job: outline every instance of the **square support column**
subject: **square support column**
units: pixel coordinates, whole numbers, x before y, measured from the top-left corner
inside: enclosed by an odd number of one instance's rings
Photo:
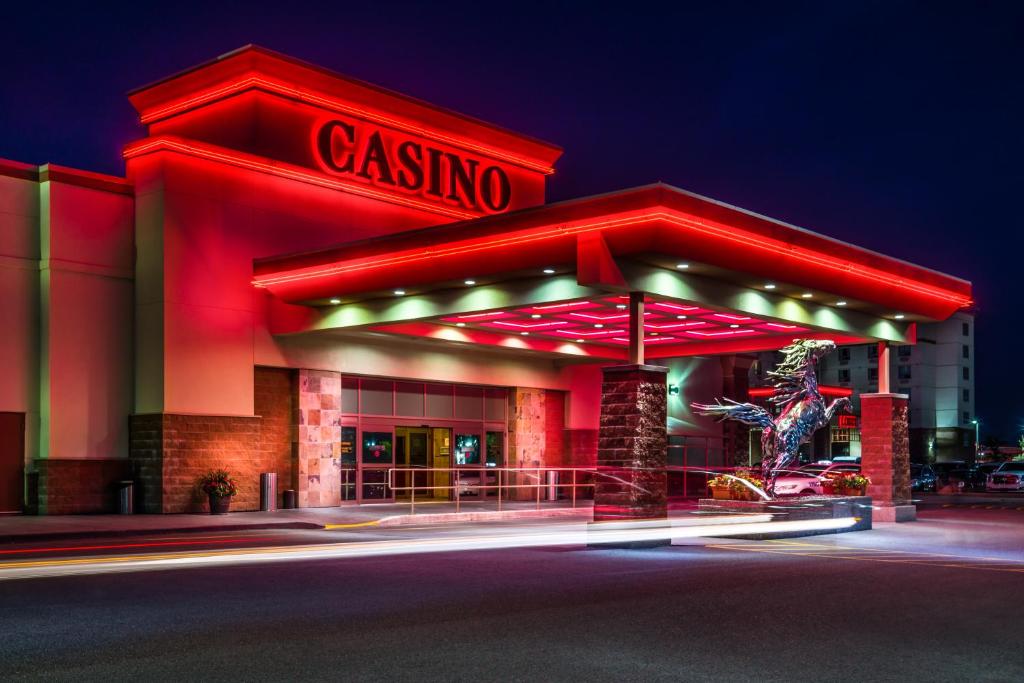
[[[861,472],[872,480],[867,491],[875,506],[873,517],[877,522],[910,521],[916,518],[916,509],[911,503],[910,490],[908,410],[908,396],[904,394],[885,393],[861,394]]]
[[[667,518],[667,368],[657,366],[635,365],[604,367],[598,442],[598,473],[595,483],[594,521],[618,520],[663,519]]]
[[[341,376],[336,372],[301,369],[298,373],[296,385],[297,396],[294,405],[296,426],[292,473],[298,507],[327,507],[340,505],[341,497],[340,454]]]

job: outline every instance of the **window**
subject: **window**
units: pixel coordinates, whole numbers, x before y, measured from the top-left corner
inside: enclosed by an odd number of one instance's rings
[[[486,434],[486,466],[491,467],[500,467],[504,466],[504,432],[498,432],[488,431]]]
[[[970,379],[970,372],[969,368],[965,366],[966,367],[962,367],[962,379],[966,381]]]
[[[392,435],[391,432],[363,432],[362,441],[362,462],[369,464],[384,464],[389,465],[393,463]]]
[[[878,356],[878,345],[869,345],[868,348],[868,357],[869,361],[877,362]]]
[[[842,348],[838,349],[838,359],[841,364],[845,364],[849,363],[851,356],[851,350],[847,346]]]
[[[841,384],[850,382],[850,370],[847,368],[843,368],[838,370],[838,380]]]
[[[868,368],[868,378],[869,382],[877,382],[879,373],[878,368]]]
[[[968,423],[966,422],[970,422],[970,413],[966,411],[965,410],[962,414],[963,422]]]
[[[962,324],[962,335],[965,336],[969,336],[970,331],[970,327],[969,323],[965,322],[963,323]]]
[[[970,358],[970,349],[969,345],[965,344],[962,347],[962,356],[965,360],[966,359]]]
[[[912,353],[912,345],[899,345],[898,348],[898,357],[902,359],[906,359],[911,357]]]
[[[969,402],[970,400],[970,393],[969,389],[963,389],[962,392],[962,398],[963,402]]]
[[[908,365],[898,365],[898,379],[901,381],[909,381],[912,377],[912,366]]]
[[[480,465],[480,437],[476,434],[456,434],[455,441],[455,465]]]

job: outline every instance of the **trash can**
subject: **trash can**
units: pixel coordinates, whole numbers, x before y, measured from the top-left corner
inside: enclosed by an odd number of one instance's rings
[[[282,501],[282,509],[292,509],[296,508],[296,495],[294,490],[290,489],[283,490]]]
[[[558,471],[549,471],[547,474],[547,500],[554,501],[558,499]]]
[[[260,478],[260,511],[274,511],[278,508],[276,504],[277,498],[277,473],[261,473]]]
[[[134,514],[134,482],[131,480],[123,480],[118,483],[118,514],[127,515]]]

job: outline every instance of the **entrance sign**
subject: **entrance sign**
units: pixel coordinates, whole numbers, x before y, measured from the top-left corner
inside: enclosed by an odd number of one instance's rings
[[[313,142],[316,159],[325,172],[336,175],[352,176],[379,186],[415,193],[428,200],[496,213],[507,209],[512,199],[511,185],[507,173],[497,165],[488,165],[480,160],[432,147],[383,129],[340,119],[331,119],[316,127]]]

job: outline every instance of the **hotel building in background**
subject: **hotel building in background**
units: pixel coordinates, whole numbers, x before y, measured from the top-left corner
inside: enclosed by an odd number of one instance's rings
[[[414,481],[445,497],[484,468],[634,466],[656,470],[668,465],[723,466],[745,442],[737,428],[694,416],[688,405],[720,396],[746,399],[752,358],[806,336],[850,345],[847,365],[829,358],[826,375],[850,370],[849,384],[868,390],[866,351],[870,347],[912,345],[911,406],[928,394],[925,367],[933,367],[945,406],[954,364],[944,336],[933,345],[930,331],[972,304],[971,283],[662,184],[548,204],[544,186],[563,150],[556,146],[251,45],[139,89],[128,96],[141,122],[140,138],[124,148],[125,176],[117,177],[57,166],[0,161],[0,300],[5,333],[0,338],[0,509],[62,513],[112,510],[117,481],[135,480],[139,509],[148,512],[195,512],[205,506],[195,480],[211,468],[228,468],[239,481],[236,511],[259,507],[259,473],[276,473],[283,489],[294,489],[301,507],[401,499]],[[860,398],[877,409],[859,427],[879,442],[877,499],[904,485],[905,405],[898,378],[893,391]],[[621,490],[598,487],[599,509],[624,507],[642,516],[664,508],[664,500],[637,502]],[[924,429],[963,429],[959,402],[950,419],[946,406],[919,421]]]

